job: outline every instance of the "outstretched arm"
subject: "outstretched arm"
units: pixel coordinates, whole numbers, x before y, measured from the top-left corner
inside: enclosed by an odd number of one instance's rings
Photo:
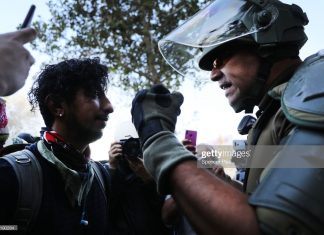
[[[192,225],[199,234],[229,234],[233,235],[238,234],[247,234],[251,235],[256,234],[260,234],[254,209],[247,203],[247,196],[227,183],[203,169],[197,168],[196,161],[184,161],[176,166],[169,172],[168,183],[171,188],[171,192],[178,205],[186,215]]]
[[[203,169],[197,168],[197,158],[180,143],[173,133],[175,129],[175,125],[177,117],[180,113],[180,107],[183,101],[183,96],[177,92],[172,93],[161,85],[157,85],[148,90],[143,90],[138,93],[134,99],[132,105],[132,115],[133,121],[143,145],[144,166],[153,177],[158,185],[158,190],[162,193],[167,194],[171,193],[180,209],[183,211],[195,229],[200,234],[223,234],[240,235],[244,234],[253,235],[260,234],[254,209],[248,204],[247,197],[234,187]]]

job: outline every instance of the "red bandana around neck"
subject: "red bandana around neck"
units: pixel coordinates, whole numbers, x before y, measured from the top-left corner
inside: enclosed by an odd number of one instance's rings
[[[79,151],[67,143],[65,141],[61,135],[60,135],[55,131],[45,131],[43,135],[44,140],[48,143],[51,144],[57,144],[61,145],[64,149],[70,150],[72,149],[75,151],[79,152]],[[89,160],[90,158],[90,149],[88,146],[85,151],[83,153],[85,159]]]

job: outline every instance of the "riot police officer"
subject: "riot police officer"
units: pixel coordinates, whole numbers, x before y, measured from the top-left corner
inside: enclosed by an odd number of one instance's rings
[[[295,4],[289,5],[276,0],[216,0],[169,34],[159,42],[160,51],[168,63],[178,72],[184,75],[191,75],[200,69],[210,71],[210,79],[219,83],[235,112],[253,112],[254,107],[258,106],[257,120],[249,131],[247,143],[253,147],[253,154],[248,162],[248,170],[244,186],[244,192],[237,191],[228,184],[198,168],[192,155],[184,149],[173,134],[183,98],[179,92],[170,93],[165,87],[159,85],[147,90],[140,91],[134,99],[132,109],[133,120],[143,144],[144,165],[157,181],[160,192],[171,193],[199,234],[321,234],[324,229],[324,221],[321,215],[324,213],[324,194],[320,189],[324,174],[321,169],[323,160],[320,147],[324,143],[323,132],[323,115],[324,95],[321,74],[323,74],[324,53],[320,52],[307,58],[303,63],[299,57],[299,50],[308,39],[303,28],[308,22],[308,18],[301,8]]]

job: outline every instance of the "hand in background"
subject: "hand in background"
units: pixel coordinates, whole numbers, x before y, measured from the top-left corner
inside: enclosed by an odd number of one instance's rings
[[[192,144],[192,142],[190,140],[186,139],[182,140],[181,142],[185,147],[185,148],[191,152],[195,155],[197,153],[196,150],[196,146]]]
[[[113,142],[110,147],[109,154],[109,160],[108,160],[110,168],[112,169],[116,169],[118,164],[118,160],[121,156],[122,158],[122,147],[120,143],[118,142]]]
[[[230,182],[231,181],[231,177],[225,173],[224,167],[223,166],[219,164],[215,164],[210,170],[213,174],[221,178],[226,181]]]
[[[23,45],[34,40],[36,37],[36,31],[31,28],[26,28],[18,31],[2,34],[0,34],[0,96],[7,96],[12,94],[21,88],[22,88],[28,75],[30,68],[35,61],[27,49],[25,49]]]
[[[153,180],[152,176],[146,171],[145,166],[144,168],[143,160],[139,158],[134,158],[131,160],[127,159],[129,166],[134,173],[144,181],[142,182],[148,182]]]
[[[241,191],[243,190],[243,184],[237,181],[232,179],[230,176],[225,173],[224,167],[219,164],[215,165],[214,164],[213,168],[209,168],[209,169],[213,174],[227,182],[233,186],[237,189]]]

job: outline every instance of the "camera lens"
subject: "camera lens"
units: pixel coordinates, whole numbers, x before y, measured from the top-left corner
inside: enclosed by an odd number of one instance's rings
[[[126,157],[130,158],[141,157],[142,154],[140,142],[138,138],[128,138],[130,139],[121,140],[123,155]]]

